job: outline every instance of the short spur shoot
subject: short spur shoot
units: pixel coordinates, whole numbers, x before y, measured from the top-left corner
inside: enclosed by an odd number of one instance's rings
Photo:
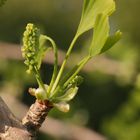
[[[78,91],[79,85],[82,83],[83,79],[79,74],[81,70],[88,61],[97,55],[103,53],[112,47],[121,37],[121,32],[117,31],[114,35],[110,35],[109,17],[115,10],[115,2],[112,0],[84,0],[83,9],[81,18],[80,23],[76,32],[75,36],[72,41],[66,53],[65,59],[64,59],[62,64],[58,70],[57,60],[58,62],[57,46],[52,38],[51,38],[46,35],[41,34],[40,31],[34,24],[30,23],[27,24],[26,29],[23,36],[23,41],[22,54],[25,60],[24,62],[27,67],[27,74],[33,73],[37,81],[38,85],[37,89],[33,88],[29,88],[29,93],[37,99],[35,103],[31,107],[27,114],[23,120],[23,124],[29,129],[33,131],[38,130],[48,113],[51,108],[55,107],[61,111],[68,112],[70,108],[70,106],[68,102],[74,98]],[[73,48],[78,38],[83,34],[89,30],[93,30],[92,40],[88,48],[88,54],[79,62],[72,68],[71,68],[67,74],[64,74],[65,66],[71,54]],[[40,74],[40,69],[42,60],[45,55],[52,47],[54,54],[54,68],[52,76],[50,83],[43,83]],[[47,47],[46,42],[50,42]]]

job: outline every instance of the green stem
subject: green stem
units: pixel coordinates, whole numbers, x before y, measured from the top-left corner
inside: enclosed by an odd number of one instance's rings
[[[64,90],[66,86],[67,88],[67,86],[70,82],[80,71],[84,66],[91,58],[92,57],[88,56],[84,58],[80,61],[80,62],[69,71],[60,82],[57,87],[54,91],[52,95],[50,96],[52,97],[56,96],[60,88],[63,86]]]
[[[92,58],[89,56],[86,57],[79,62],[79,64],[77,66],[73,67],[73,69],[69,73],[67,77],[68,77],[68,79],[65,79],[64,83],[65,82],[64,87],[67,87],[67,85],[69,84],[70,81],[78,74],[84,66]],[[76,69],[76,67],[78,68]],[[66,81],[66,82],[65,81]]]
[[[57,86],[63,73],[64,69],[64,68],[69,57],[71,52],[78,37],[77,35],[76,35],[71,43],[69,48],[67,52],[64,60],[62,64],[56,79],[54,84],[53,85],[51,92],[53,92]]]
[[[54,53],[54,57],[55,55],[54,60],[54,68],[53,73],[49,87],[48,92],[48,94],[50,94],[50,92],[55,81],[57,75],[57,71],[58,67],[57,69],[58,65],[58,57],[57,48],[55,43],[50,37],[46,36],[46,39],[50,41],[53,47]],[[48,95],[48,96],[49,96],[50,95]]]
[[[35,77],[40,87],[42,87],[42,90],[43,88],[46,93],[46,89],[41,78],[41,76],[37,68],[35,67],[34,66],[34,71]]]

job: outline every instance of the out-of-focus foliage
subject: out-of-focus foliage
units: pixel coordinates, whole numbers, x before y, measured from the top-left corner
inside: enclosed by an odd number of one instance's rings
[[[36,0],[35,4],[32,4],[35,2],[32,0],[24,0],[19,2],[18,0],[13,0],[11,1],[7,1],[5,5],[0,9],[0,24],[1,22],[0,30],[3,34],[0,34],[0,39],[4,41],[19,43],[23,32],[25,27],[28,22],[34,23],[39,26],[44,33],[50,36],[55,40],[58,45],[59,46],[63,46],[63,49],[64,48],[69,45],[70,42],[78,25],[80,19],[80,15],[82,7],[82,1],[80,0],[77,1],[73,0],[69,1],[61,0],[59,2],[56,0],[51,1],[47,0]]]
[[[134,42],[139,44],[140,42],[139,36],[140,36],[139,28],[140,18],[136,18],[139,17],[140,9],[139,10],[140,1],[138,0],[127,0],[127,4],[125,0],[118,0],[116,1],[117,5],[117,13],[115,15],[115,20],[118,24],[119,28],[121,26],[123,31],[121,32],[125,33],[124,32],[128,35],[129,35],[132,40],[133,42],[134,40]]]
[[[30,76],[29,78],[29,76],[25,74],[26,68],[22,65],[20,61],[12,61],[12,60],[10,61],[0,60],[0,64],[1,62],[2,66],[0,66],[0,78],[2,83],[10,82],[13,83],[17,83],[22,85],[27,83],[30,82],[34,83],[34,79],[33,76]]]
[[[112,117],[107,119],[103,125],[103,130],[106,135],[110,137],[111,140],[139,140],[140,138],[140,132],[139,134],[140,126],[140,75],[138,75],[136,83],[134,90],[130,93],[128,100],[124,103],[123,104],[119,109],[116,114]]]
[[[0,7],[4,4],[6,0],[0,0]]]

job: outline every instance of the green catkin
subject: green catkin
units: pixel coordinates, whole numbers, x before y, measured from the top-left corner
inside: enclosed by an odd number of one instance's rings
[[[26,29],[23,35],[23,44],[22,51],[22,55],[25,59],[24,63],[28,66],[28,68],[27,72],[30,73],[31,73],[31,70],[32,72],[34,66],[37,66],[37,63],[36,58],[38,54],[39,38],[40,34],[40,30],[33,24],[29,23],[28,25],[27,23]]]

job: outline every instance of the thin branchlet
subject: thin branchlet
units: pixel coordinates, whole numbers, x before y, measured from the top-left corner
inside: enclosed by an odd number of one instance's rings
[[[28,131],[34,135],[35,135],[38,130],[41,126],[45,119],[48,113],[52,108],[53,107],[49,101],[45,101],[35,100],[37,101],[33,104],[32,105],[29,110],[25,116],[22,120],[22,124],[26,127]]]

